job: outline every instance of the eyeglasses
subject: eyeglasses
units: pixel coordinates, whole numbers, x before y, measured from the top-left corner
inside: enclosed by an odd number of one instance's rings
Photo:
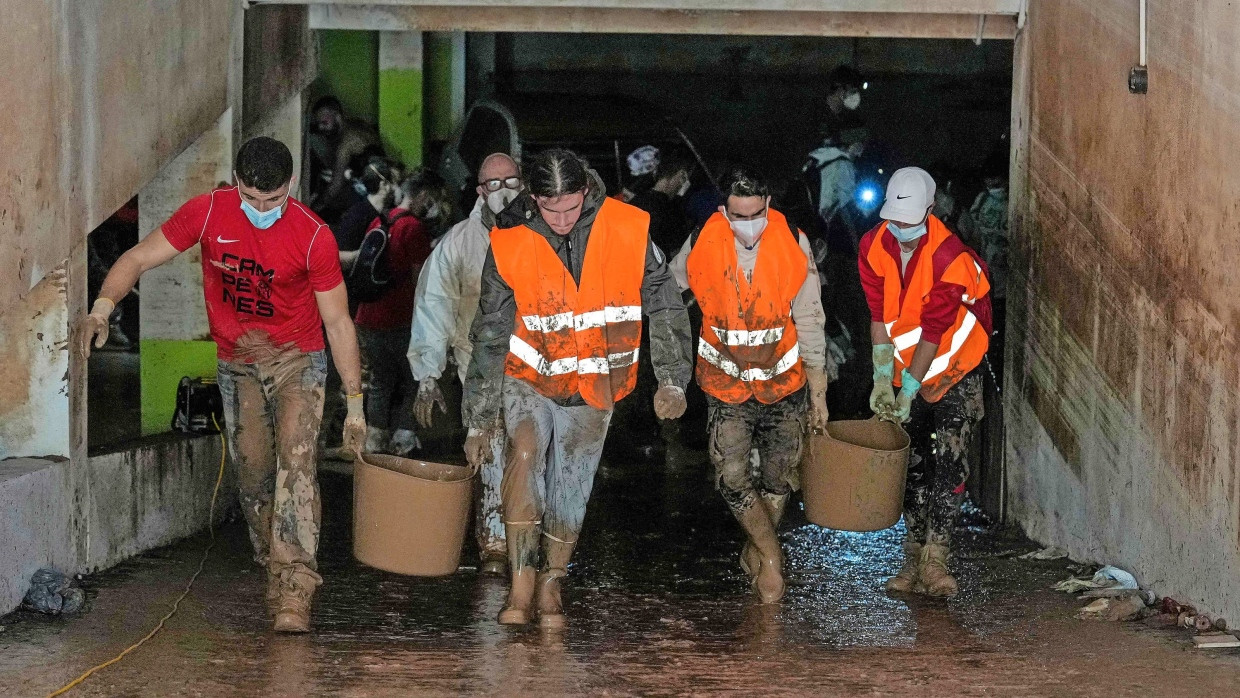
[[[517,190],[522,187],[522,179],[517,176],[512,177],[492,179],[482,182],[481,185],[489,192],[495,192],[503,188]]]

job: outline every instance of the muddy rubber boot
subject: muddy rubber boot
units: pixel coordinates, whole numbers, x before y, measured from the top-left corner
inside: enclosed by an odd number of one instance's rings
[[[905,594],[913,592],[918,584],[918,573],[921,563],[922,544],[914,542],[906,541],[903,545],[905,557],[904,563],[896,575],[888,579],[884,585],[887,592]]]
[[[759,560],[759,565],[753,576],[752,585],[762,603],[773,603],[779,601],[785,591],[782,569],[783,557],[779,542],[767,508],[762,504],[757,503],[743,510],[732,511],[748,535],[750,544],[756,549]]]
[[[294,572],[283,574],[284,580],[280,588],[278,607],[274,617],[273,631],[283,633],[306,633],[310,631],[310,621],[311,601],[317,584],[305,575]]]
[[[761,500],[771,519],[773,528],[777,531],[785,510],[790,495],[786,494],[781,495],[769,493],[762,493]],[[760,559],[755,549],[747,539],[742,549],[740,563],[743,571],[752,578],[755,571],[759,567]]]
[[[958,584],[952,575],[948,572],[947,565],[949,550],[945,546],[933,544],[926,544],[922,550],[920,558],[918,589],[929,596],[945,598],[955,596],[958,592]]]
[[[539,624],[542,629],[563,629],[566,625],[566,618],[563,612],[560,584],[560,580],[567,576],[567,566],[576,544],[555,539],[544,534],[543,548],[544,556],[544,569],[538,573],[537,582]]]
[[[538,524],[506,524],[505,528],[511,571],[509,595],[505,606],[498,616],[498,623],[506,625],[523,625],[529,623],[532,604],[535,591],[539,528]]]

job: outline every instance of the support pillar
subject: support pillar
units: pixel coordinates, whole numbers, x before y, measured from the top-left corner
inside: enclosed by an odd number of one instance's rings
[[[176,386],[182,377],[214,377],[216,370],[216,347],[210,336],[204,303],[200,247],[194,246],[168,263],[145,274],[140,282],[140,326],[142,431],[144,435],[168,431],[175,406]],[[195,196],[209,192],[219,183],[232,181],[234,117],[231,109],[223,114],[214,126],[164,168],[139,194],[139,214],[140,236],[148,235],[161,225],[184,203]]]
[[[428,142],[447,142],[463,118],[465,110],[466,74],[466,37],[464,31],[427,33],[426,38],[426,111],[427,121],[426,138]]]
[[[292,153],[293,161],[293,171],[296,177],[291,192],[293,198],[300,199],[303,188],[301,177],[303,170],[303,140],[304,132],[303,111],[304,99],[301,92],[293,95],[282,105],[259,122],[247,128],[241,141],[260,136],[269,137],[284,143]]]
[[[387,153],[409,167],[420,166],[423,161],[423,40],[420,31],[384,31],[379,33],[379,55],[378,120],[380,136]]]

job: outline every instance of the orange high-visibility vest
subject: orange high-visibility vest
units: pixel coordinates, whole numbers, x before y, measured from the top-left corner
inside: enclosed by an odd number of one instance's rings
[[[753,397],[765,404],[775,403],[801,388],[806,380],[800,356],[796,330],[791,313],[792,303],[807,277],[809,261],[782,213],[769,209],[767,225],[761,237],[751,282],[746,279],[738,264],[734,235],[726,218],[720,213],[713,214],[703,227],[686,260],[689,285],[703,313],[695,376],[702,390],[725,403],[740,404]]]
[[[642,323],[641,289],[648,245],[649,215],[638,208],[605,198],[592,226],[585,254],[580,286],[543,236],[524,225],[491,231],[491,245],[498,272],[515,294],[517,316],[505,363],[505,375],[524,381],[545,397],[564,400],[579,392],[587,404],[605,410],[632,391],[636,383]]]
[[[871,267],[883,280],[883,321],[895,347],[895,384],[900,386],[902,370],[909,367],[922,334],[921,311],[935,284],[933,259],[937,248],[954,235],[932,214],[928,219],[927,239],[920,253],[916,267],[907,274],[907,288],[901,305],[901,275],[898,262],[884,249],[883,236],[891,235],[885,224],[881,226],[870,247],[867,259]],[[921,393],[928,402],[936,402],[955,384],[980,364],[988,348],[988,334],[970,309],[976,301],[989,293],[990,284],[981,265],[966,250],[955,258],[940,277],[942,282],[964,286],[963,303],[953,324],[942,337],[935,357],[922,383]]]

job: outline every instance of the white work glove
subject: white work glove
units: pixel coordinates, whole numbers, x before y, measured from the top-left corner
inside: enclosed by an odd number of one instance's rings
[[[438,406],[441,412],[447,412],[445,399],[439,387],[437,378],[429,377],[419,383],[418,393],[413,406],[415,416],[419,424],[424,428],[430,429],[435,406]]]
[[[498,426],[492,426],[482,429],[470,427],[465,441],[464,448],[468,463],[474,467],[480,467],[490,460],[492,451],[491,444]]]
[[[347,410],[344,424],[342,442],[344,449],[359,456],[363,450],[367,433],[367,426],[363,409],[364,399],[363,394],[346,395],[346,402]]]
[[[826,428],[829,416],[826,399],[828,380],[825,369],[819,368],[811,368],[807,366],[805,370],[809,389],[810,412],[809,417],[809,427],[812,431],[820,432]]]
[[[76,328],[77,340],[76,344],[81,358],[88,358],[90,354],[92,341],[95,348],[102,348],[108,340],[110,327],[109,318],[115,307],[115,303],[108,298],[100,297],[95,302],[89,314],[80,319]]]
[[[657,417],[664,420],[676,419],[683,415],[687,406],[686,398],[684,389],[674,385],[669,384],[660,386],[653,399],[654,409]]]

